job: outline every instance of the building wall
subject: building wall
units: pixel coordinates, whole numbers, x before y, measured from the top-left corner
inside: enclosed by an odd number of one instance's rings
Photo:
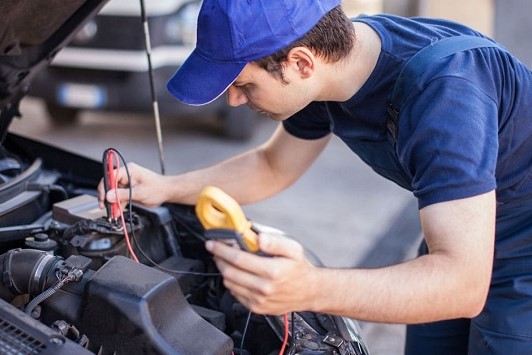
[[[343,0],[342,6],[349,16],[355,16],[362,13],[371,14],[384,12],[404,16],[423,16],[450,19],[467,25],[497,40],[513,53],[528,66],[532,68],[532,22],[530,15],[532,11],[532,0],[526,0]]]
[[[464,23],[495,39],[504,46],[530,68],[532,68],[532,40],[530,34],[532,30],[532,22],[530,16],[532,12],[532,1],[528,0],[448,0],[444,1],[438,0],[414,0],[418,8],[417,14],[421,16],[441,17]]]
[[[383,12],[383,0],[343,0],[342,5],[343,9],[348,15],[352,17],[361,14],[372,14],[379,13]]]
[[[532,30],[532,20],[530,15],[532,14],[532,1],[528,0],[495,0],[495,9],[494,30],[495,38],[519,58],[525,64],[532,70],[532,40],[531,36]]]
[[[422,16],[443,18],[453,20],[467,25],[489,36],[493,36],[494,32],[494,0],[418,0],[418,14]]]

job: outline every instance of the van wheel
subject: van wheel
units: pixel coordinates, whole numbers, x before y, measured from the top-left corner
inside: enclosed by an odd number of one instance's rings
[[[224,108],[219,114],[219,116],[222,121],[222,128],[224,136],[232,140],[245,141],[250,139],[253,135],[256,126],[257,114],[244,105]]]
[[[54,125],[59,126],[71,125],[76,123],[78,121],[80,110],[76,108],[67,107],[61,106],[55,103],[47,102],[46,105],[46,109],[49,115],[51,121]]]

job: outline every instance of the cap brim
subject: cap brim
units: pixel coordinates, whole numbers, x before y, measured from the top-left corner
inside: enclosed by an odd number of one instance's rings
[[[244,68],[247,63],[224,63],[208,61],[201,56],[196,48],[181,66],[168,81],[167,86],[168,91],[178,100],[186,104],[193,105],[202,105],[210,103],[219,97],[235,80]]]

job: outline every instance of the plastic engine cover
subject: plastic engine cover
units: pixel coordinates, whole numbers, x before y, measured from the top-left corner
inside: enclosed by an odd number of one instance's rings
[[[194,354],[231,354],[234,342],[225,334],[199,316],[191,307],[184,297],[175,278],[164,273],[121,256],[115,256],[95,273],[87,287],[87,302],[80,321],[80,328],[93,342],[101,345],[101,354],[121,353]]]

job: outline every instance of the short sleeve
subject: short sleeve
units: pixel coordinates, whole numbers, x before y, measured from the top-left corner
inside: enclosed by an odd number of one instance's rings
[[[498,115],[497,106],[492,98],[466,79],[454,77],[442,77],[428,84],[417,98],[406,104],[400,118],[398,149],[399,158],[413,177],[412,186],[414,195],[419,199],[419,209],[434,203],[469,197],[488,192],[496,188],[496,179],[495,174],[498,150]]]

